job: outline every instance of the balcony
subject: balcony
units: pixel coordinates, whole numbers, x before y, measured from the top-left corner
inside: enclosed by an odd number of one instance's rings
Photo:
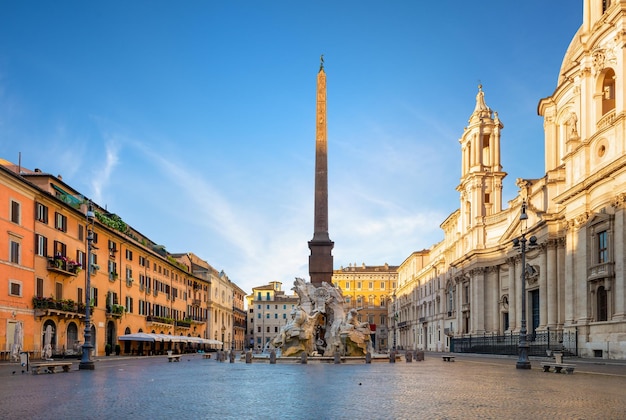
[[[117,319],[121,318],[124,313],[126,312],[126,308],[122,305],[114,304],[110,306],[108,304],[106,310],[106,315],[107,319],[114,318],[112,319]]]
[[[199,299],[192,299],[191,303],[193,307],[194,306],[200,306],[201,304],[201,300]]]
[[[132,287],[132,285],[134,281],[134,279],[130,278],[130,277],[126,279],[126,286],[128,287]]]
[[[176,320],[175,322],[175,326],[178,327],[183,328],[187,328],[187,329],[191,327],[192,322],[190,319],[186,319],[184,320]]]
[[[59,299],[40,297],[33,297],[33,305],[35,316],[41,317],[46,316],[56,316],[60,318],[85,318],[85,305],[81,303],[77,303],[69,299]]]
[[[596,264],[591,266],[588,270],[588,281],[595,281],[601,279],[610,278],[614,276],[614,262],[606,262],[604,263]]]
[[[57,257],[53,258],[48,258],[48,264],[47,268],[49,271],[58,273],[69,276],[75,276],[82,270],[81,264],[70,260],[65,257]]]
[[[158,316],[147,316],[145,320],[149,323],[158,324],[163,326],[170,327],[174,324],[174,320],[171,318],[162,317]]]

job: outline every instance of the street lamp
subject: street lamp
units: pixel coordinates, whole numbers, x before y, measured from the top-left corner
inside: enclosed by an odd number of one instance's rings
[[[82,349],[82,357],[79,366],[79,370],[94,370],[95,366],[91,358],[91,351],[93,346],[91,338],[91,323],[90,316],[91,309],[90,305],[91,285],[90,286],[92,265],[91,262],[91,254],[92,244],[94,237],[93,229],[94,225],[95,214],[92,208],[91,202],[89,202],[86,214],[87,224],[87,243],[86,270],[85,305],[85,319],[84,342]]]
[[[518,348],[519,357],[515,367],[518,369],[531,369],[531,365],[528,356],[528,352],[529,346],[527,340],[526,313],[526,241],[526,225],[528,218],[526,211],[526,202],[524,201],[521,207],[520,221],[521,227],[521,238],[514,238],[513,243],[515,248],[519,248],[521,253],[521,280],[522,284],[521,291],[522,296],[521,297],[521,325]],[[531,236],[528,240],[529,244],[528,245],[529,248],[535,246],[537,240],[535,236]]]
[[[223,324],[221,329],[222,337],[222,351],[224,351],[225,347],[224,341],[225,339],[225,332],[226,328]]]
[[[397,338],[396,339],[397,333],[397,317],[398,319],[397,311],[397,307],[396,296],[394,292],[393,297],[393,316],[394,324],[393,345],[393,351],[395,351],[396,350]]]

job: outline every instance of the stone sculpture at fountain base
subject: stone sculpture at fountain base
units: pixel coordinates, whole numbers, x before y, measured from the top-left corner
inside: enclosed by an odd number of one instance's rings
[[[279,349],[282,357],[306,355],[311,356],[333,356],[337,353],[343,356],[363,356],[371,352],[372,346],[370,337],[371,331],[368,322],[358,322],[358,313],[356,309],[351,309],[346,313],[344,306],[344,300],[340,289],[326,283],[317,287],[297,277],[294,283],[294,290],[299,298],[299,304],[291,311],[291,320],[281,329],[279,333],[270,343],[272,347]]]

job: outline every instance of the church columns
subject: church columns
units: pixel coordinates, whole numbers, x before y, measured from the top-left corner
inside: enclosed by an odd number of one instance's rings
[[[573,324],[575,317],[575,307],[576,297],[574,281],[575,271],[574,257],[576,240],[577,238],[576,231],[573,227],[569,227],[567,231],[566,249],[565,256],[565,268],[564,297],[565,316],[564,320],[566,324]]]
[[[614,241],[615,274],[614,287],[614,310],[612,320],[618,320],[622,321],[626,320],[626,265],[626,213],[624,200],[626,199],[626,195],[622,194],[618,198],[614,204],[616,209],[615,214],[615,234],[613,235]]]
[[[547,280],[547,274],[544,269],[546,266],[547,254],[545,245],[540,245],[539,264],[539,295],[540,317],[538,329],[541,330],[545,329],[547,324],[548,312],[548,302],[547,291],[548,287]]]
[[[509,269],[509,288],[508,286],[509,294],[509,327],[510,331],[518,331],[518,319],[517,314],[518,310],[521,306],[521,298],[520,296],[520,301],[518,304],[518,296],[522,295],[517,292],[517,284],[518,284],[516,272],[516,263],[515,258],[510,258],[507,260]]]
[[[566,264],[566,238],[562,238],[558,240],[557,253],[557,266],[559,267],[557,271],[557,282],[558,280],[557,297],[558,305],[557,320],[558,326],[562,327],[565,322],[566,300],[565,295],[566,271],[564,268]]]
[[[557,293],[558,289],[557,267],[557,245],[556,240],[549,240],[547,245],[546,256],[546,275],[547,289],[546,293],[547,313],[547,327],[552,330],[556,328],[558,317],[558,297]]]
[[[487,272],[487,269],[481,267],[471,271],[471,282],[470,287],[472,291],[472,297],[470,306],[471,322],[471,328],[473,333],[477,334],[481,334],[485,332],[485,288]]]

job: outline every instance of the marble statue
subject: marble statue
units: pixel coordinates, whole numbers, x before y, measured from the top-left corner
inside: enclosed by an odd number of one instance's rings
[[[332,356],[338,353],[343,356],[364,356],[372,351],[372,346],[370,337],[371,331],[367,322],[358,322],[358,311],[353,308],[346,313],[344,306],[345,302],[341,290],[325,282],[318,287],[300,278],[296,278],[293,289],[299,297],[299,304],[291,311],[291,318],[270,343],[272,347],[280,350],[282,356],[299,356],[303,354],[310,356]]]

